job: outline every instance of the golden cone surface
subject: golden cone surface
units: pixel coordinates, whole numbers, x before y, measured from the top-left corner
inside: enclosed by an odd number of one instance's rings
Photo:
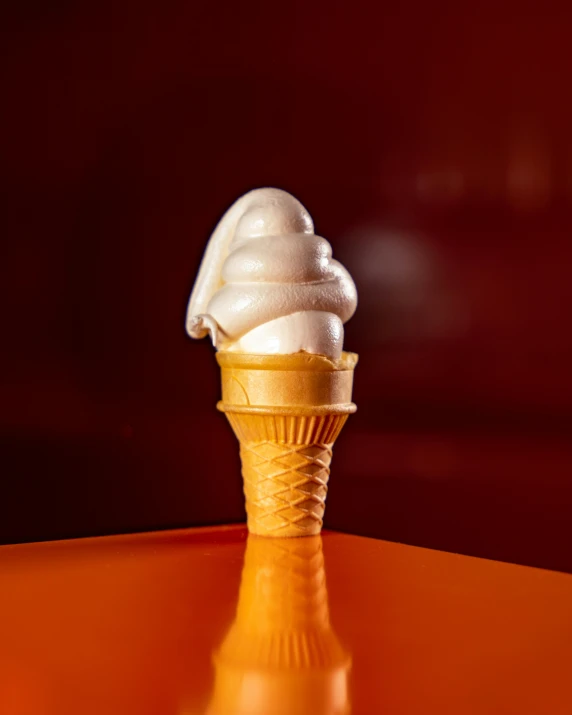
[[[261,356],[219,352],[217,357],[222,373],[222,400],[218,406],[226,415],[239,441],[249,532],[261,535],[281,537],[319,535],[322,525],[333,446],[348,416],[357,409],[351,401],[353,372],[358,356],[345,352],[338,361],[305,353]]]

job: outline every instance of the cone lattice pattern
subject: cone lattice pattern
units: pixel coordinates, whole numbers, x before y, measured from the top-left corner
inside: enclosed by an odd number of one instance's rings
[[[333,414],[313,416],[277,415],[262,415],[226,413],[240,442],[243,479],[249,530],[253,533],[276,536],[300,536],[318,534],[322,525],[332,451],[332,446],[347,418],[346,414]]]

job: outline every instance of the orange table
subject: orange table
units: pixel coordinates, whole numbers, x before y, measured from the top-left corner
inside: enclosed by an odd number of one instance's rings
[[[572,576],[334,533],[308,539],[274,540],[247,537],[244,527],[224,527],[0,547],[0,714],[5,715],[209,715],[353,713],[357,715],[406,714],[569,715],[572,711]]]

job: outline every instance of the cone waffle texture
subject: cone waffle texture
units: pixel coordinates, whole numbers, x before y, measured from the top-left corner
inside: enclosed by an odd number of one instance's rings
[[[349,415],[356,408],[351,401],[353,370],[358,357],[345,353],[337,363],[323,357],[301,354],[286,356],[251,356],[219,353],[217,358],[222,368],[223,399],[218,407],[225,412],[239,442],[249,531],[256,534],[276,537],[316,535],[321,531],[332,456],[332,447]]]

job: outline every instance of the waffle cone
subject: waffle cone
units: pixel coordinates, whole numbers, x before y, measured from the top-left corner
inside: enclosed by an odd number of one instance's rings
[[[337,362],[321,356],[307,354],[259,356],[219,352],[217,356],[222,375],[222,400],[218,406],[226,415],[239,441],[249,532],[260,535],[282,537],[302,536],[319,534],[322,526],[333,445],[348,417],[357,408],[351,401],[354,367],[358,360],[355,354],[345,352]]]

